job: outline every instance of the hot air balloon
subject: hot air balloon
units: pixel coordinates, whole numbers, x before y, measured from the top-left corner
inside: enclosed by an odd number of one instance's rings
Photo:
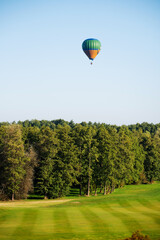
[[[101,49],[101,44],[99,40],[97,39],[92,38],[84,40],[84,42],[82,44],[82,48],[85,53],[91,61],[95,60],[94,59],[100,51]],[[92,64],[92,62],[90,63]]]

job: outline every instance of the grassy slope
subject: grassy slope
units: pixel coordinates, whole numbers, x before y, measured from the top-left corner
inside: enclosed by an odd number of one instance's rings
[[[149,185],[127,186],[122,189],[118,189],[112,194],[108,196],[88,197],[78,197],[66,202],[58,202],[38,200],[35,204],[35,200],[21,201],[13,204],[8,202],[6,205],[0,205],[0,240],[42,240],[79,239],[83,240],[106,239],[122,239],[131,235],[131,233],[139,229],[144,233],[150,235],[151,239],[160,239],[160,183],[158,184]]]

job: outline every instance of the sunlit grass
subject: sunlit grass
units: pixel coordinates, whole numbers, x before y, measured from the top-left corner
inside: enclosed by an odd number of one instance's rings
[[[67,198],[59,200],[29,200],[4,203],[0,202],[0,240],[49,240],[72,239],[76,240],[112,239],[116,240],[131,236],[131,233],[137,230],[141,230],[144,234],[148,234],[153,239],[160,239],[160,183],[149,185],[126,186],[122,189],[118,189],[113,193],[107,196],[78,197],[73,195]]]

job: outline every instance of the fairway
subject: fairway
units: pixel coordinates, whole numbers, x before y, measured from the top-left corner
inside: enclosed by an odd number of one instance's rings
[[[0,240],[42,240],[79,239],[83,240],[106,239],[112,239],[116,240],[131,236],[131,233],[137,230],[141,230],[143,234],[148,234],[151,239],[160,239],[160,183],[149,185],[126,186],[122,189],[117,189],[113,194],[106,196],[76,197],[72,197],[72,199],[66,198],[62,200],[30,200],[4,203],[0,202]]]

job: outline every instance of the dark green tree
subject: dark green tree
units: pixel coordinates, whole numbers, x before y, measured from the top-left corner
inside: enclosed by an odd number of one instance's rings
[[[131,132],[127,127],[123,127],[119,130],[118,135],[118,158],[115,165],[116,171],[117,172],[116,177],[119,181],[119,184],[122,184],[124,181],[124,184],[130,184],[133,182],[133,178],[134,166],[134,162],[135,158],[134,157],[134,153],[132,147],[132,139]]]
[[[109,157],[109,153],[111,150],[111,136],[108,131],[105,127],[104,125],[101,125],[98,130],[97,132],[97,136],[96,136],[98,144],[97,143],[99,155],[98,156],[98,161],[95,162],[94,177],[96,188],[99,187],[96,185],[100,185],[104,187],[104,195],[106,195],[107,187],[107,183],[108,185],[108,191],[109,189],[109,178],[112,174],[113,162],[111,158]]]
[[[79,172],[79,164],[77,156],[77,147],[75,146],[71,131],[71,127],[65,124],[63,125],[65,126],[59,125],[58,126],[56,130],[56,135],[58,139],[59,143],[57,152],[56,157],[54,161],[52,176],[52,185],[51,189],[49,193],[51,197],[55,198],[56,197],[61,197],[65,195],[69,192],[70,186],[74,183],[78,183],[77,179]]]
[[[132,136],[132,150],[134,154],[134,161],[133,170],[132,179],[133,179],[132,183],[136,184],[140,183],[145,182],[144,167],[145,153],[143,147],[140,143],[141,143],[141,139],[143,134],[141,129],[136,131],[134,129]]]
[[[7,126],[2,126],[0,129],[0,157],[1,161],[0,168],[1,177],[0,186],[4,191],[7,197],[13,200],[14,200],[16,192],[17,193],[18,193],[20,186],[21,183],[25,174],[24,165],[25,167],[26,162],[30,161],[30,160],[25,154],[24,147],[22,139],[22,134],[21,127],[18,125],[15,124]]]
[[[145,152],[144,169],[147,180],[151,183],[156,180],[159,179],[160,164],[159,161],[159,130],[156,135],[152,138],[150,133],[148,132],[144,133],[142,139],[141,143],[143,146]]]
[[[90,195],[91,187],[93,180],[93,164],[98,158],[98,152],[96,142],[96,127],[91,125],[89,126],[84,122],[80,124],[78,124],[73,128],[74,134],[74,140],[76,145],[78,149],[78,156],[80,164],[80,170],[81,168],[79,179],[80,189],[80,193],[81,195],[82,191],[82,189],[87,196],[89,196]]]
[[[39,163],[38,167],[36,171],[36,187],[37,191],[41,194],[43,194],[45,199],[49,197],[49,190],[52,188],[53,180],[54,162],[56,157],[58,144],[58,140],[55,135],[55,132],[48,127],[42,127],[40,130],[39,135],[39,139],[36,145],[37,152],[38,156]]]

